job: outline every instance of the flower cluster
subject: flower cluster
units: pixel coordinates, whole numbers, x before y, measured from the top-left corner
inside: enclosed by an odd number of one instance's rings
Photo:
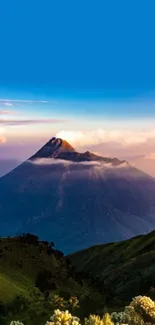
[[[114,312],[111,314],[111,318],[113,321],[115,325],[124,325],[122,324],[131,325],[143,325],[144,323],[141,316],[135,312],[134,308],[133,308],[129,306],[127,308],[126,306],[123,312]]]
[[[54,295],[51,300],[52,304],[57,308],[62,308],[66,307],[66,301],[63,299],[65,298],[63,298],[58,295]]]
[[[79,301],[77,297],[75,296],[71,296],[73,297],[70,297],[69,301],[69,305],[73,307],[74,308],[80,307],[79,306]]]
[[[114,325],[114,324],[111,319],[110,315],[107,313],[102,319],[98,316],[94,315],[90,315],[89,318],[85,318],[85,320],[84,325]]]
[[[133,299],[129,306],[125,307],[124,311],[119,313],[113,312],[110,316],[107,312],[102,318],[96,315],[91,315],[87,318],[84,319],[83,325],[141,325],[148,325],[155,324],[155,302],[148,297],[144,296],[138,296]],[[45,325],[81,325],[78,317],[73,316],[68,310],[62,311],[56,309],[53,315],[50,320]],[[75,297],[71,297],[69,301],[70,306],[77,308],[79,300]],[[64,300],[58,296],[54,296],[54,301],[62,307],[64,306]],[[9,325],[23,325],[23,323],[16,321],[12,321]]]
[[[87,325],[103,325],[103,320],[98,316],[94,315],[90,315],[89,318],[85,318],[85,320],[84,324]]]
[[[9,324],[12,325],[25,325],[23,323],[19,322],[19,320],[15,321],[13,321]]]
[[[148,297],[146,296],[137,296],[139,297],[135,297],[131,303],[130,306],[134,308],[136,312],[140,314],[144,319],[145,320],[149,320],[155,323],[155,302]]]
[[[79,318],[75,317],[70,314],[68,310],[64,311],[61,311],[58,309],[54,311],[54,313],[49,322],[46,323],[46,325],[81,325],[80,322]]]

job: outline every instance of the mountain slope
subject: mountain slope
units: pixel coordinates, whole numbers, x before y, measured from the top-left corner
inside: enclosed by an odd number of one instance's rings
[[[63,308],[63,303],[68,301],[70,297],[76,296],[80,302],[80,308],[77,308],[78,315],[84,317],[88,315],[91,311],[96,313],[99,308],[104,308],[104,300],[97,287],[92,283],[90,279],[75,274],[68,258],[63,256],[63,253],[53,248],[53,243],[49,243],[45,241],[40,241],[36,236],[29,234],[23,234],[22,236],[7,238],[0,238],[0,325],[6,325],[10,324],[12,319],[17,319],[28,325],[37,325],[44,324],[51,316],[54,309]],[[72,306],[66,306],[66,308],[72,311]],[[61,301],[59,297],[65,298]],[[58,294],[58,300],[56,296]]]
[[[55,285],[55,289],[57,288],[64,289],[65,292],[71,292],[75,286],[80,291],[80,286],[73,278],[73,273],[70,266],[67,262],[67,260],[60,251],[55,250],[48,242],[43,241],[39,241],[37,237],[29,234],[17,237],[5,238],[0,238],[0,288],[1,286],[0,295],[0,302],[7,302],[11,301],[14,297],[20,294],[27,296],[29,295],[29,290],[35,286],[38,277],[41,273],[49,271],[51,279]],[[51,290],[50,285],[48,287],[49,291]]]
[[[0,179],[0,229],[1,235],[14,235],[20,232],[25,232],[36,233],[41,239],[54,240],[56,247],[68,253],[94,245],[112,241],[117,241],[129,238],[135,235],[148,232],[154,229],[155,225],[155,180],[150,176],[134,168],[127,163],[116,158],[99,157],[89,152],[83,153],[79,153],[64,140],[52,138],[48,143],[26,162],[22,164],[5,176]]]
[[[101,287],[110,289],[112,295],[122,300],[130,300],[133,296],[147,294],[151,295],[151,287],[155,287],[155,231],[154,231],[146,235],[141,235],[122,242],[95,246],[68,256],[76,271],[85,273],[100,281]]]

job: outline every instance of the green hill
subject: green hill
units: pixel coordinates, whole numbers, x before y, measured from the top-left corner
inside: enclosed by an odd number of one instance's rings
[[[155,286],[155,231],[154,231],[146,235],[141,235],[122,242],[94,246],[82,251],[77,252],[69,256],[70,260],[75,267],[75,270],[79,272],[84,272],[88,274],[97,281],[104,290],[104,292],[109,294],[109,299],[115,299],[115,301],[130,301],[132,297],[141,294],[151,293],[151,287]]]
[[[26,325],[39,325],[44,323],[48,319],[54,309],[59,308],[55,303],[55,294],[63,298],[63,305],[60,304],[61,309],[66,307],[71,296],[75,296],[78,298],[80,307],[74,310],[74,314],[82,318],[91,313],[102,314],[107,307],[109,312],[120,310],[131,301],[134,296],[141,295],[147,295],[155,300],[155,258],[155,230],[147,235],[135,237],[129,240],[116,243],[95,246],[68,256],[64,256],[63,253],[55,249],[53,243],[50,244],[45,241],[39,241],[38,237],[28,234],[11,238],[0,238],[0,325],[8,325],[10,320],[15,319],[21,320]]]
[[[104,301],[97,288],[88,278],[82,277],[75,273],[67,257],[64,257],[63,253],[53,248],[53,243],[50,244],[45,241],[39,241],[38,237],[28,234],[17,237],[7,238],[0,238],[0,324],[8,324],[9,320],[16,319],[23,321],[25,325],[38,324],[36,325],[42,324],[48,319],[55,307],[59,307],[53,301],[55,295],[64,298],[64,301],[68,301],[71,296],[76,296],[80,302],[80,307],[77,311],[77,315],[82,317],[90,313],[92,309],[97,312],[99,307],[104,308]]]

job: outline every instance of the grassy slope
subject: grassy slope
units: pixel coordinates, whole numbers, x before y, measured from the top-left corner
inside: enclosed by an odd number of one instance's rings
[[[108,244],[95,246],[85,250],[76,253],[69,256],[72,263],[76,268],[77,271],[83,271],[90,274],[95,277],[99,275],[100,279],[104,280],[107,286],[113,290],[115,296],[125,299],[130,299],[136,295],[146,293],[151,286],[155,286],[155,230],[147,235],[134,237],[129,240],[116,243],[112,243]]]
[[[85,250],[76,253],[69,256],[72,263],[76,268],[77,271],[88,273],[94,277],[99,276],[102,285],[104,279],[105,290],[110,290],[115,297],[128,302],[134,295],[146,293],[153,284],[155,287],[155,231],[147,235],[143,236],[139,236],[123,242],[95,246]],[[5,302],[9,302],[16,296],[20,294],[25,296],[29,295],[29,289],[35,285],[35,281],[37,276],[41,271],[48,270],[53,273],[54,282],[58,283],[59,288],[64,292],[68,292],[72,295],[78,295],[83,289],[79,283],[68,272],[68,267],[65,258],[61,256],[57,257],[55,254],[47,255],[47,247],[44,243],[40,242],[36,245],[22,242],[20,238],[2,238],[0,242],[0,301]]]
[[[51,314],[54,307],[48,299],[46,294],[48,289],[51,294],[57,293],[62,297],[67,299],[71,296],[77,296],[80,301],[80,308],[76,309],[77,316],[86,317],[90,312],[97,313],[104,310],[104,298],[98,289],[98,287],[92,283],[90,279],[77,275],[61,252],[50,248],[50,256],[49,253],[49,244],[37,240],[37,243],[31,244],[23,241],[23,237],[17,237],[15,238],[1,238],[0,241],[0,324],[8,324],[13,319],[19,319],[26,325],[39,325],[45,323]],[[47,287],[44,287],[44,291],[45,295],[41,298],[32,293],[36,283],[37,276],[44,271],[45,278],[38,283],[46,283]],[[16,300],[19,295],[24,296],[24,300],[27,305],[23,307],[23,303]],[[50,273],[50,282],[47,273],[48,270]],[[48,286],[54,283],[54,288]],[[1,307],[2,305],[3,315],[1,315]],[[35,324],[34,321],[34,312],[35,314]],[[19,310],[17,310],[17,306],[19,306]]]
[[[29,289],[35,285],[35,281],[38,274],[40,272],[47,270],[51,271],[56,280],[61,282],[65,276],[68,270],[64,257],[57,258],[54,254],[50,255],[47,254],[47,246],[40,242],[36,245],[21,242],[20,238],[1,238],[0,243],[0,301],[4,302],[8,302],[17,295],[22,294],[26,297],[29,293]],[[75,283],[71,276],[68,276],[68,281],[73,285],[78,287],[78,284]]]

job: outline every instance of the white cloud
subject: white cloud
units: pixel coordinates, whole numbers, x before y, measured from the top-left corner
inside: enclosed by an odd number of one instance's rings
[[[1,103],[7,106],[12,106],[14,102],[15,103],[48,103],[48,101],[42,100],[28,100],[12,99],[0,99],[0,103]]]
[[[4,105],[7,106],[13,106],[13,103],[9,102],[5,102]]]
[[[43,165],[62,164],[67,167],[67,166],[72,165],[79,166],[77,165],[90,166],[97,167],[102,169],[111,168],[119,168],[128,167],[128,163],[127,162],[123,162],[123,163],[117,166],[113,166],[112,163],[108,163],[99,161],[91,161],[75,162],[68,160],[59,159],[49,158],[37,158],[33,160],[29,160],[28,162],[33,164],[42,165]]]
[[[146,130],[137,130],[125,129],[127,130],[121,129],[117,129],[111,130],[103,129],[99,128],[94,130],[84,131],[63,130],[57,133],[56,136],[66,140],[70,142],[72,145],[77,146],[97,145],[98,144],[111,142],[120,144],[122,146],[128,146],[132,145],[133,146],[139,144],[143,144],[147,143],[147,141],[151,140],[155,140],[155,128],[150,129]]]

